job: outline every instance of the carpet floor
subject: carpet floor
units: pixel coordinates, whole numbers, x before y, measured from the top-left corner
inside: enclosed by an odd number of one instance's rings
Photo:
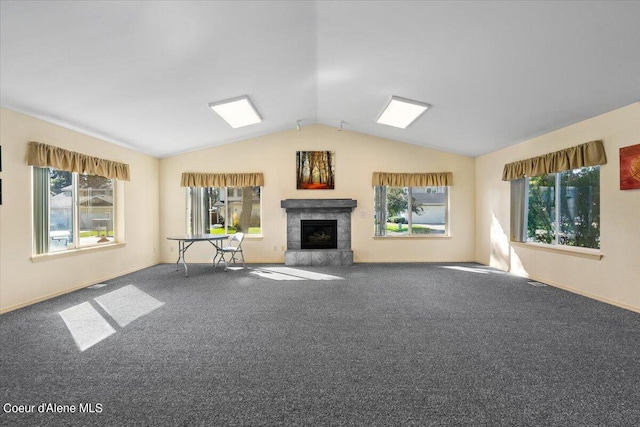
[[[640,315],[548,286],[534,286],[526,279],[473,263],[443,264],[358,264],[347,267],[287,267],[250,264],[247,269],[225,271],[202,264],[190,265],[188,279],[171,264],[161,264],[0,316],[0,425],[78,426],[251,426],[256,425],[471,426],[640,426]]]

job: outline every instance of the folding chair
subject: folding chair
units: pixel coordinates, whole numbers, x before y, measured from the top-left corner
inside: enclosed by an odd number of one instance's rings
[[[230,239],[227,246],[222,247],[217,251],[221,254],[216,264],[216,268],[220,262],[224,262],[226,271],[230,262],[233,261],[234,266],[237,261],[236,256],[240,255],[243,264],[243,268],[246,268],[244,257],[241,245],[244,238],[244,233],[239,232],[234,234]],[[230,259],[228,262],[225,256],[227,254],[232,254]]]

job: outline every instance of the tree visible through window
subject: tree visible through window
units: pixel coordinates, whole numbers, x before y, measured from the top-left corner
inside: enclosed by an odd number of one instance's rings
[[[447,187],[403,187],[375,186],[375,236],[397,236],[435,234],[448,234],[448,194]]]
[[[248,234],[261,234],[261,186],[250,186],[248,187],[191,187],[187,189],[188,199],[188,233],[195,234],[207,233],[214,234],[234,234],[239,231]]]
[[[526,213],[527,223],[527,241],[551,244],[556,244],[589,248],[600,248],[600,173],[599,166],[592,166],[558,173],[536,176],[528,178],[528,209]]]

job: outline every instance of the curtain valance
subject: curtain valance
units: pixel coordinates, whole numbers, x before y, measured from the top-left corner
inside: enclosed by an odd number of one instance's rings
[[[33,141],[29,142],[28,163],[31,166],[44,167],[50,167],[69,172],[73,172],[85,174],[96,175],[108,178],[113,178],[126,181],[130,181],[129,165],[86,155],[79,153]]]
[[[186,172],[182,174],[181,185],[183,187],[237,187],[260,186],[264,186],[264,178],[263,173],[188,173]]]
[[[374,172],[372,176],[372,186],[412,187],[427,186],[451,186],[453,181],[452,172],[424,173],[402,173],[380,172]]]
[[[540,156],[510,163],[504,166],[502,180],[507,181],[519,179],[525,176],[529,177],[584,167],[606,164],[606,156],[602,140],[597,140]]]

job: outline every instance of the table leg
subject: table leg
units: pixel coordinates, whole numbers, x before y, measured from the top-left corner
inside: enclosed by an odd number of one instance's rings
[[[208,242],[211,243],[215,250],[215,252],[212,260],[212,264],[214,268],[217,266],[216,260],[218,256],[222,257],[222,254],[221,247],[216,244],[215,242],[211,241]]]
[[[178,271],[178,266],[181,259],[181,252],[182,254],[181,245],[181,241],[178,241],[178,246],[179,252],[178,250],[179,255],[177,260],[176,263],[176,271]]]
[[[185,246],[185,242],[180,240],[178,241],[179,249],[179,256],[177,261],[176,262],[176,271],[178,271],[178,265],[181,260],[185,270],[185,277],[188,277],[188,269],[187,264],[185,258],[185,253],[186,251],[193,242],[192,242]]]

